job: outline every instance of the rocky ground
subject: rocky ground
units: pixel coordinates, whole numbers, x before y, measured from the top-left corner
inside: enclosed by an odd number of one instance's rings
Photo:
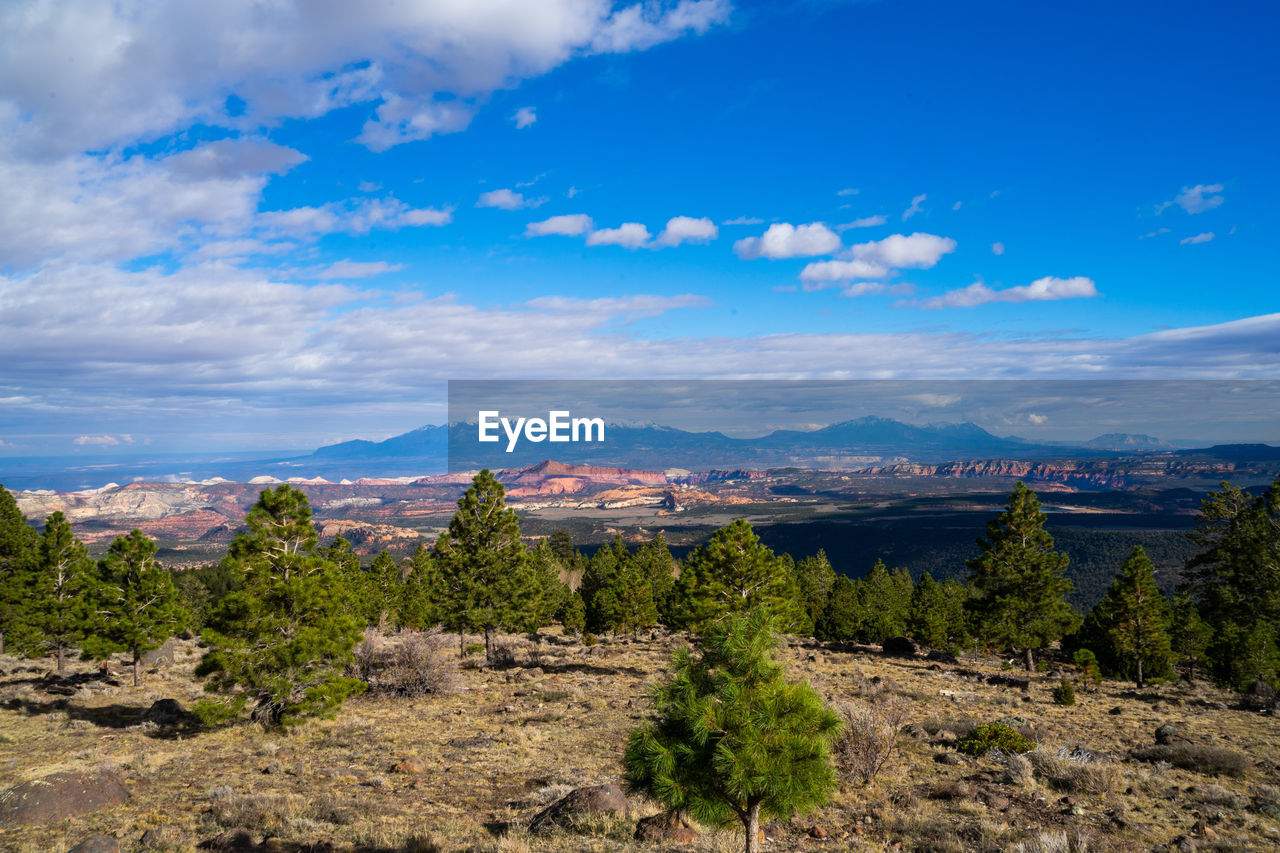
[[[190,851],[194,849],[407,851],[731,851],[741,849],[741,830],[670,827],[664,840],[636,840],[637,820],[659,812],[657,805],[604,788],[575,795],[600,810],[544,816],[529,828],[542,811],[577,789],[621,783],[623,742],[648,711],[647,684],[661,677],[678,635],[604,640],[592,647],[552,633],[541,638],[506,637],[513,659],[505,668],[480,666],[479,654],[464,660],[451,693],[413,698],[369,694],[349,702],[335,720],[313,722],[286,733],[245,724],[206,733],[193,728],[180,712],[201,695],[191,673],[199,653],[194,643],[178,643],[172,664],[162,664],[133,689],[121,662],[104,674],[89,664],[76,664],[71,679],[52,679],[48,662],[0,657],[0,848],[17,853],[60,853],[98,833],[101,849]],[[1280,848],[1280,720],[1233,706],[1237,699],[1202,685],[1169,685],[1140,691],[1109,681],[1068,707],[1052,703],[1053,673],[1026,677],[993,661],[884,657],[879,650],[795,642],[779,652],[795,677],[808,679],[834,703],[850,702],[862,714],[900,711],[898,749],[870,784],[849,778],[827,808],[764,828],[764,851],[1030,851],[1265,850]],[[1029,756],[963,756],[952,745],[973,726],[1003,719],[1040,744]],[[1148,755],[1161,725],[1165,752]]]

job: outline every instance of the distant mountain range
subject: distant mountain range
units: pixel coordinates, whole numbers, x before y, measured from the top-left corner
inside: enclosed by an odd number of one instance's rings
[[[298,461],[324,465],[375,464],[396,469],[411,463],[414,472],[439,471],[451,463],[454,470],[488,468],[523,468],[550,457],[570,463],[645,469],[773,468],[780,467],[853,468],[896,462],[940,462],[992,458],[1037,459],[1067,455],[1088,457],[1171,449],[1170,445],[1148,435],[1107,434],[1080,444],[1037,443],[1013,437],[1001,438],[972,423],[912,425],[886,418],[862,417],[809,431],[777,430],[757,438],[732,438],[720,432],[694,432],[658,425],[607,425],[605,442],[551,444],[520,441],[512,452],[505,452],[505,439],[495,444],[479,444],[476,424],[427,426],[378,442],[356,440],[323,447]],[[365,476],[391,474],[361,469]]]

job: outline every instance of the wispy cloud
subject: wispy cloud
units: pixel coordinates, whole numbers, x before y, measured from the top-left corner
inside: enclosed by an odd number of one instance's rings
[[[1224,196],[1220,194],[1224,191],[1224,184],[1212,184],[1210,185],[1196,185],[1192,187],[1185,187],[1173,200],[1164,202],[1157,206],[1156,213],[1158,214],[1175,205],[1181,207],[1187,214],[1198,214],[1215,208],[1224,203]]]
[[[1098,295],[1095,283],[1091,279],[1080,276],[1064,279],[1050,276],[1038,279],[1029,285],[1012,287],[1001,290],[995,290],[980,282],[923,301],[917,306],[926,309],[938,309],[952,307],[972,307],[995,302],[1017,303],[1094,297]]]
[[[651,234],[642,223],[627,222],[617,227],[595,230],[587,235],[586,245],[590,246],[605,245],[616,245],[631,249],[636,249],[647,245],[651,238]]]
[[[525,228],[525,237],[532,237],[553,235],[568,236],[581,236],[591,231],[593,227],[592,219],[584,214],[555,215],[543,221],[530,223]]]
[[[901,217],[902,221],[905,221],[923,210],[922,205],[927,199],[927,194],[920,194],[913,198],[909,207],[902,213]]]
[[[834,230],[841,233],[847,230],[869,227],[879,226],[887,223],[887,217],[884,215],[874,215],[862,218],[859,218],[847,223],[838,224],[834,226]]]
[[[1204,232],[1199,234],[1181,239],[1179,244],[1186,245],[1192,245],[1206,243],[1212,241],[1215,236],[1214,232]]]
[[[544,197],[532,198],[526,198],[523,194],[504,188],[481,193],[475,206],[479,208],[496,208],[511,211],[526,208],[535,208],[545,203],[548,199]]]
[[[534,124],[537,120],[536,111],[534,107],[520,107],[512,117],[517,129],[524,129]]]
[[[1006,249],[1004,244],[998,241],[993,243],[992,243],[990,248],[993,254],[1000,256],[1004,254]]]

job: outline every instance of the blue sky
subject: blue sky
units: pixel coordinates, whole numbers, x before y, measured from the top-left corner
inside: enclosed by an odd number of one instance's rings
[[[1280,78],[1273,43],[1280,15],[1272,3],[1170,3],[738,2],[702,0],[637,5],[581,0],[329,4],[238,0],[196,9],[183,4],[6,3],[0,18],[0,455],[308,447],[353,437],[382,438],[444,417],[444,380],[456,378],[1278,378],[1280,373],[1280,303],[1273,257]]]

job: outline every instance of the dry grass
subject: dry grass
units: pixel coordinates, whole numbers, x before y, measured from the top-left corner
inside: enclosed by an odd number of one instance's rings
[[[95,831],[117,836],[130,851],[148,827],[171,826],[184,853],[233,825],[278,835],[290,850],[331,841],[337,849],[406,853],[656,852],[670,847],[632,840],[632,821],[587,821],[581,834],[562,832],[531,838],[523,830],[534,813],[575,787],[621,780],[621,752],[627,734],[648,712],[647,683],[659,678],[678,639],[659,634],[655,639],[602,639],[594,648],[567,641],[535,643],[520,635],[500,638],[514,654],[508,669],[479,665],[456,672],[456,692],[410,696],[368,694],[350,702],[335,720],[312,722],[286,734],[246,724],[212,732],[183,732],[139,725],[142,712],[159,698],[174,698],[188,707],[202,692],[190,675],[196,656],[181,654],[174,668],[149,675],[141,688],[101,685],[67,698],[45,694],[37,682],[48,665],[0,657],[0,789],[59,770],[118,766],[133,795],[126,806],[49,827],[4,828],[0,848],[7,853],[61,853]],[[1170,685],[1136,694],[1128,686],[1107,682],[1069,708],[1052,704],[1050,676],[1033,677],[1030,691],[987,684],[1000,662],[972,660],[934,670],[924,661],[807,645],[785,646],[779,653],[794,676],[807,678],[833,702],[847,701],[862,709],[902,707],[901,727],[916,734],[896,738],[896,749],[867,785],[849,785],[814,815],[766,825],[766,851],[999,851],[1148,851],[1184,833],[1198,838],[1201,849],[1270,850],[1280,842],[1280,821],[1261,809],[1280,807],[1280,725],[1275,718],[1214,707],[1231,698],[1204,685]],[[1157,725],[1175,724],[1195,747],[1230,750],[1252,759],[1243,778],[1205,775],[1200,769],[1136,761],[1131,753],[1152,746]],[[1020,759],[994,754],[939,763],[953,741],[978,725],[1015,715],[1026,718],[1041,748]],[[727,853],[741,849],[741,830],[706,830],[698,841],[679,848],[693,853]],[[1209,820],[1219,841],[1209,843],[1198,833],[1196,813]],[[659,811],[657,805],[637,803],[639,817]],[[456,662],[456,638],[449,638],[445,658]],[[815,824],[828,834],[821,842],[807,836]]]

